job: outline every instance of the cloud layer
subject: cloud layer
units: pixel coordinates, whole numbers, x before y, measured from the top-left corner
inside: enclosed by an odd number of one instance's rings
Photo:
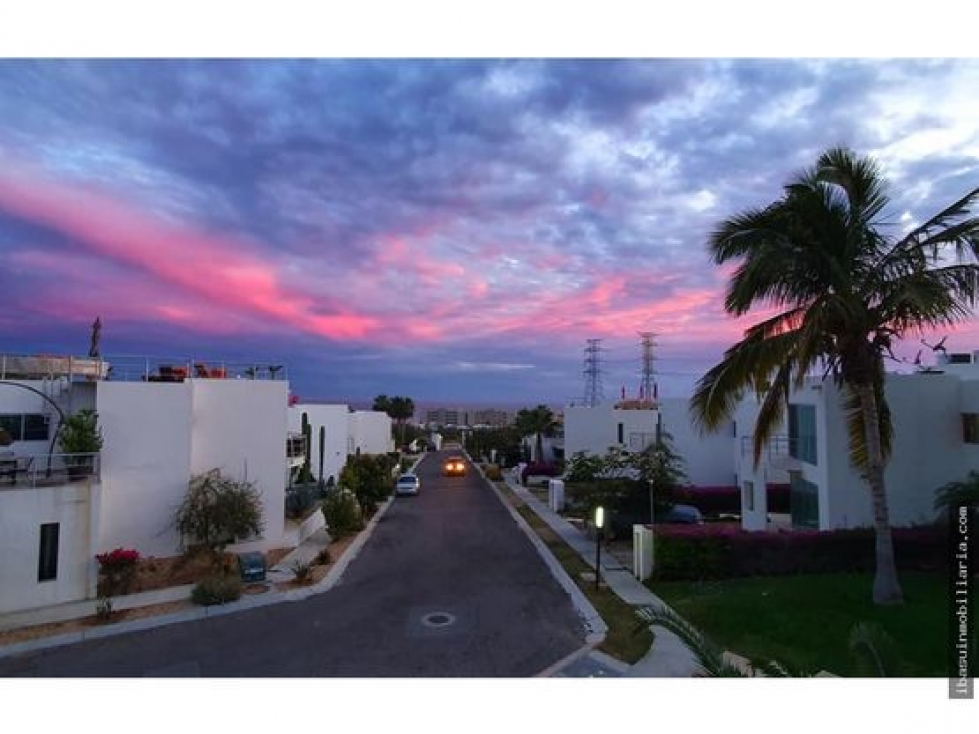
[[[313,397],[363,399],[378,393],[414,395],[424,400],[566,401],[582,394],[581,351],[587,338],[605,339],[606,394],[637,385],[639,330],[658,332],[662,383],[681,394],[745,328],[722,314],[724,273],[709,264],[704,242],[718,219],[777,198],[781,184],[825,147],[842,143],[878,157],[892,182],[894,227],[921,220],[979,182],[979,63],[972,61],[507,60],[129,61],[0,61],[0,286],[4,305],[0,330],[5,351],[85,351],[88,323],[102,316],[104,351],[252,356],[288,363],[297,392]],[[954,336],[963,350],[979,346],[979,329],[970,322]]]

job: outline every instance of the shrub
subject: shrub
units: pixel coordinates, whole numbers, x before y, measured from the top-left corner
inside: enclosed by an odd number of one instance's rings
[[[242,585],[240,580],[237,576],[227,575],[211,575],[200,580],[195,586],[191,594],[191,598],[194,603],[203,606],[227,603],[239,599],[242,592]]]
[[[260,534],[263,528],[261,497],[254,484],[222,477],[219,470],[215,469],[191,478],[185,498],[175,514],[173,524],[183,540],[188,538],[212,552],[223,550],[226,545],[235,540]]]
[[[292,566],[292,570],[298,583],[303,584],[307,584],[312,580],[311,576],[313,564],[310,562],[303,562],[297,559]]]
[[[521,474],[521,483],[526,484],[528,476],[540,476],[557,477],[562,473],[561,468],[555,464],[539,463],[533,463],[525,466]]]
[[[334,538],[338,538],[350,532],[362,529],[364,524],[361,507],[356,496],[350,491],[343,489],[337,489],[330,493],[324,501],[321,509],[329,532]]]
[[[138,550],[117,548],[112,551],[95,555],[99,564],[100,586],[106,597],[127,592],[135,575],[140,556]]]
[[[487,479],[494,481],[502,481],[502,474],[500,466],[497,464],[487,464],[483,467],[483,471]]]
[[[743,576],[872,571],[875,567],[873,529],[867,528],[824,532],[804,530],[781,532],[748,532],[733,524],[709,524],[705,525],[672,525],[656,526],[655,535],[656,578],[663,580],[697,580],[730,578]],[[896,560],[900,569],[936,571],[944,568],[946,534],[933,528],[897,528],[893,530]]]
[[[306,514],[315,504],[320,494],[320,487],[316,485],[307,485],[300,487],[294,487],[286,491],[285,498],[285,513],[288,518],[293,519],[299,518]]]
[[[329,565],[332,561],[332,557],[330,552],[328,548],[323,548],[317,555],[314,560],[315,565]]]

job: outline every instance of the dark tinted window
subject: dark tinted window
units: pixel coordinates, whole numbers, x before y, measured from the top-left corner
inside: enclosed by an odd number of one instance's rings
[[[27,441],[40,440],[47,440],[49,437],[48,428],[49,422],[47,416],[40,414],[28,414],[24,416],[24,436],[23,440]]]
[[[56,579],[57,575],[59,543],[59,533],[60,527],[58,523],[48,523],[40,526],[38,581],[43,581]]]

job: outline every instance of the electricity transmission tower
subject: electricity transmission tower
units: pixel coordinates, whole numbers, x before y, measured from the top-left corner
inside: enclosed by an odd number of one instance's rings
[[[600,365],[601,339],[588,339],[584,352],[584,369],[583,373],[585,378],[584,395],[583,401],[585,406],[592,407],[599,405],[603,401],[602,370]]]
[[[642,357],[641,388],[640,399],[647,401],[651,401],[655,399],[656,395],[654,376],[654,356],[655,338],[656,334],[652,332],[639,332],[642,342]]]

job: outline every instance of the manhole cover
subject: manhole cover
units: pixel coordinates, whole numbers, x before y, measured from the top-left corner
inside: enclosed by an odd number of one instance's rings
[[[453,615],[443,612],[436,612],[424,616],[421,621],[425,625],[429,627],[438,628],[447,626],[451,624],[455,621],[455,617]]]

